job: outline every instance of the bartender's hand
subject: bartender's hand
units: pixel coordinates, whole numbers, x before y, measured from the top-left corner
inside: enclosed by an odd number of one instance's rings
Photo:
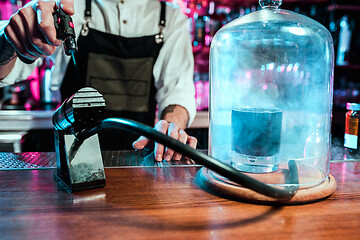
[[[59,0],[55,1],[45,0],[42,1],[38,0],[33,0],[20,9],[10,18],[9,22],[4,31],[7,39],[13,46],[20,55],[31,60],[35,60],[38,58],[44,58],[51,55],[55,52],[56,47],[61,45],[61,40],[56,38],[56,31],[52,14],[60,6],[67,14],[74,15],[74,0]]]
[[[191,147],[195,149],[197,145],[197,140],[195,137],[187,135],[187,134],[184,130],[187,124],[188,118],[188,113],[182,106],[172,105],[165,109],[162,114],[162,119],[155,125],[154,129],[167,135],[185,144],[187,144]],[[155,142],[154,150],[155,160],[160,162],[164,160],[170,161],[171,159],[175,160],[179,160],[182,158],[182,154],[178,153],[173,150],[168,148],[161,144]],[[143,136],[142,136],[132,144],[135,149],[141,149],[152,144],[152,141]]]

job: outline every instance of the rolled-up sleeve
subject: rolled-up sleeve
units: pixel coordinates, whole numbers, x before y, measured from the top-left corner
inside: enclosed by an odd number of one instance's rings
[[[158,102],[159,114],[169,105],[179,105],[187,109],[189,116],[188,126],[190,126],[196,115],[195,90],[193,79],[194,61],[189,32],[187,26],[187,21],[185,15],[178,9],[168,8],[166,16],[166,26],[164,30],[164,44],[160,51],[158,58],[154,66],[155,87],[157,88],[157,93],[156,98]]]

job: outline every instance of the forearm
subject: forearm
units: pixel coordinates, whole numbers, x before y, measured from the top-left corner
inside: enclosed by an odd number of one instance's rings
[[[1,30],[0,33],[0,80],[3,79],[10,73],[14,66],[17,56],[15,50],[9,42],[5,39],[5,35]]]
[[[185,129],[188,123],[189,119],[189,114],[187,110],[183,107],[179,105],[170,105],[164,109],[161,114],[161,118],[162,120],[166,120],[168,122],[172,122],[178,125],[181,129]]]

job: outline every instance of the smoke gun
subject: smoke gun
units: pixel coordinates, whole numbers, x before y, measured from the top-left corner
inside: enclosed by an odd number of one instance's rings
[[[54,112],[52,119],[54,129],[56,158],[57,164],[57,168],[54,174],[54,179],[62,184],[65,189],[70,192],[102,187],[105,187],[105,176],[103,163],[98,136],[99,135],[95,134],[88,138],[81,140],[77,137],[84,129],[97,125],[101,118],[102,112],[106,106],[103,96],[96,90],[89,87],[81,89],[69,98],[65,100],[61,106]]]
[[[293,160],[288,161],[289,168],[288,181],[291,185],[282,189],[277,188],[257,180],[209,156],[198,151],[183,143],[155,130],[151,127],[135,121],[121,118],[111,118],[101,119],[101,113],[105,107],[105,101],[102,95],[93,88],[86,87],[81,89],[61,105],[55,112],[53,116],[53,123],[55,130],[55,141],[56,147],[57,169],[54,175],[55,180],[63,182],[69,191],[75,191],[101,187],[105,186],[105,176],[103,163],[97,133],[103,129],[108,128],[116,128],[131,132],[144,136],[168,147],[192,159],[196,162],[225,177],[232,181],[259,193],[276,199],[287,200],[293,197],[296,193],[298,189],[298,175],[296,162]]]

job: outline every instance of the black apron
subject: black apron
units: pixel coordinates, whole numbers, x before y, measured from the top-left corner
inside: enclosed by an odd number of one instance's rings
[[[138,121],[153,127],[155,118],[156,106],[156,102],[155,98],[156,90],[154,84],[153,67],[163,43],[163,37],[162,30],[165,26],[165,3],[160,1],[161,9],[159,24],[159,33],[155,35],[132,38],[127,38],[103,32],[88,28],[86,23],[83,27],[82,34],[78,39],[78,51],[75,55],[76,63],[79,69],[78,80],[74,68],[74,63],[70,62],[61,87],[61,92],[63,100],[69,97],[82,87],[90,86],[96,89],[104,96],[106,103],[104,118],[113,117],[120,117]],[[101,150],[113,150],[132,149],[132,144],[139,136],[128,132],[117,129],[104,129],[99,134]],[[89,20],[91,16],[91,0],[86,0],[85,18]]]

